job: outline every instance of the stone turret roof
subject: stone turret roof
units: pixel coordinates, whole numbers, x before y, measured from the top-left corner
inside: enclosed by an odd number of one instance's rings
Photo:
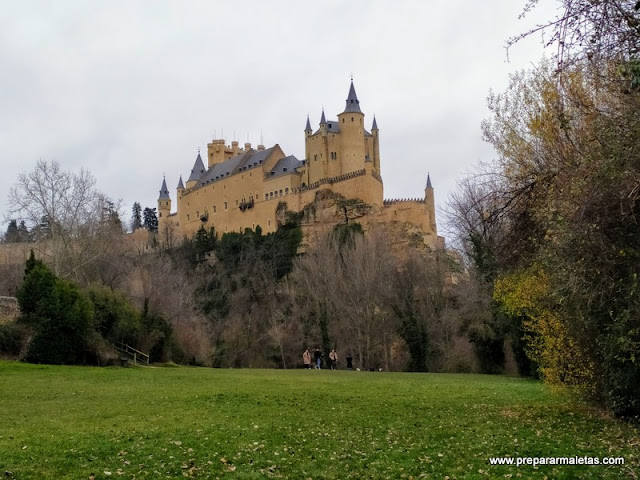
[[[205,168],[200,154],[199,152],[191,172],[188,182],[195,181],[199,180],[205,171]]]
[[[372,127],[372,130],[378,130],[378,128],[376,119],[375,115],[374,115]]]
[[[180,174],[179,182],[177,188],[178,189],[184,189],[184,185],[183,182],[182,177]]]
[[[426,188],[433,188],[431,182],[429,173],[428,172],[427,181]]]
[[[162,186],[161,187],[158,200],[165,199],[170,199],[169,192],[167,187],[166,180],[167,179],[163,178]]]
[[[310,123],[309,116],[307,116],[307,120],[306,124],[305,131],[311,131],[312,129]]]
[[[359,103],[352,80],[351,83],[345,109],[343,113],[363,113],[360,108]]]
[[[324,109],[322,109],[322,112],[320,121],[320,125],[327,123],[326,121]]]

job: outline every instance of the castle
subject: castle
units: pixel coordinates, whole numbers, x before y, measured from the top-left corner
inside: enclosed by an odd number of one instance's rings
[[[207,167],[199,152],[185,184],[181,175],[177,187],[177,211],[172,213],[172,201],[164,178],[158,200],[159,232],[170,230],[183,236],[193,236],[201,226],[214,228],[219,236],[227,232],[240,232],[260,226],[264,233],[276,231],[278,224],[278,211],[285,203],[288,210],[297,212],[316,201],[316,194],[328,190],[335,196],[359,200],[368,207],[355,215],[363,225],[378,223],[392,223],[401,224],[430,248],[442,247],[444,240],[437,235],[433,189],[428,176],[424,199],[404,200],[384,200],[382,179],[380,169],[380,135],[375,116],[369,132],[365,127],[364,116],[352,80],[344,111],[337,115],[337,120],[327,120],[323,109],[318,130],[313,131],[308,116],[304,131],[305,141],[305,159],[301,160],[292,155],[286,155],[278,144],[269,148],[259,145],[254,149],[249,142],[242,149],[236,140],[229,147],[223,139],[215,139],[207,145]],[[318,223],[330,224],[340,222],[325,215],[325,219],[307,218],[302,226],[311,228]]]

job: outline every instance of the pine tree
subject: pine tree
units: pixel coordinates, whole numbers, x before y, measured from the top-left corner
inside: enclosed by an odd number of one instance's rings
[[[134,202],[132,210],[132,215],[131,230],[134,231],[143,227],[142,218],[142,208],[139,202]]]
[[[143,212],[143,226],[150,232],[154,233],[158,232],[158,221],[156,212],[156,208],[152,208],[146,207]]]
[[[5,234],[4,241],[8,243],[12,243],[19,242],[19,235],[18,228],[16,220],[11,220],[8,225],[7,230]]]

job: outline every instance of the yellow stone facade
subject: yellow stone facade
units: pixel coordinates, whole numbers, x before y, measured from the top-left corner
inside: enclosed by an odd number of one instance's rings
[[[289,211],[300,211],[315,200],[316,192],[327,189],[348,198],[357,198],[371,206],[371,213],[364,223],[374,222],[377,217],[383,222],[399,221],[413,223],[424,232],[426,245],[438,248],[433,193],[430,182],[425,191],[425,198],[411,201],[384,201],[380,164],[379,132],[375,117],[369,132],[365,127],[364,118],[352,81],[345,109],[335,120],[326,120],[323,110],[319,128],[314,133],[308,119],[304,133],[306,158],[302,160],[286,155],[278,144],[267,149],[261,144],[254,149],[248,142],[242,147],[235,141],[229,145],[222,139],[216,139],[207,145],[206,164],[199,152],[186,183],[180,178],[176,192],[176,211],[172,213],[172,201],[164,180],[158,201],[158,214],[160,237],[170,232],[173,237],[193,236],[200,227],[213,227],[219,236],[227,232],[240,232],[260,226],[264,234],[277,230],[276,209],[284,201]]]

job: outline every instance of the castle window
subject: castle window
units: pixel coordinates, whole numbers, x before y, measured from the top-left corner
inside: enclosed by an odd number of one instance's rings
[[[162,217],[162,212],[159,212],[159,217]]]
[[[250,172],[250,178],[252,176],[252,172]]]
[[[282,196],[283,192],[282,190],[279,190],[279,195]]]
[[[268,193],[265,193],[265,200],[267,200],[269,198]]]
[[[342,120],[343,124],[345,121],[344,117]]]
[[[187,215],[187,221],[191,220],[190,219],[190,217],[188,213]]]
[[[268,226],[270,226],[271,222],[269,218],[268,222]]]
[[[269,198],[273,198],[273,192],[270,192],[269,196],[271,197]]]
[[[196,211],[196,217],[199,217],[200,216],[199,211]]]
[[[217,209],[215,205],[213,207],[213,213],[216,213]]]
[[[317,154],[314,154],[314,161],[317,161]]]
[[[236,200],[236,206],[238,206],[239,202],[240,201]]]
[[[283,168],[283,172],[286,172],[287,170],[287,168]]]
[[[228,208],[228,203],[226,202],[224,202],[224,210],[227,210]]]
[[[289,188],[285,188],[285,194],[288,194],[289,192]]]
[[[354,121],[354,117],[351,117],[351,121],[353,122]]]

